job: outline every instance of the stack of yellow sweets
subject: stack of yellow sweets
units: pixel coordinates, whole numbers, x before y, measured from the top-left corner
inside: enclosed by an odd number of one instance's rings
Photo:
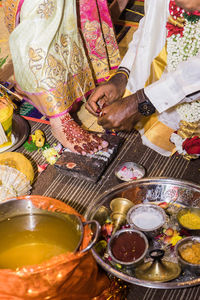
[[[23,154],[15,152],[6,152],[0,154],[0,202],[10,198],[21,196],[29,194],[31,189],[31,184],[33,183],[34,175],[34,171],[31,163]]]

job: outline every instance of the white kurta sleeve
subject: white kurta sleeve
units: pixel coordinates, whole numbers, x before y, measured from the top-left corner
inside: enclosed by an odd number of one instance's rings
[[[131,70],[134,63],[135,58],[136,56],[138,44],[140,39],[142,35],[143,25],[145,21],[145,17],[144,17],[140,20],[139,25],[139,27],[138,28],[133,35],[133,38],[131,42],[129,43],[127,52],[126,53],[119,67],[124,67],[130,70]]]
[[[186,61],[179,64],[175,72],[169,72],[163,75],[160,80],[157,81],[145,88],[145,93],[158,111],[160,113],[174,106],[183,101],[184,98],[188,95],[196,92],[200,90],[200,56],[196,56],[191,58]]]

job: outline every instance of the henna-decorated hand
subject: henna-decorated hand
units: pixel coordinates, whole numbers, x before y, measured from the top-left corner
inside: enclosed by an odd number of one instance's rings
[[[134,123],[136,123],[142,116],[138,111],[138,103],[137,98],[134,93],[133,95],[121,99],[102,109],[102,116],[98,118],[98,124],[102,126],[106,129],[114,129],[120,131],[126,130],[129,131],[133,128]]]
[[[124,94],[127,82],[127,78],[124,74],[120,73],[112,77],[108,82],[101,85],[95,89],[89,98],[86,104],[86,107],[89,112],[97,116],[100,113],[98,103],[100,103],[102,108],[103,104],[109,105],[113,103],[115,101],[121,98]]]

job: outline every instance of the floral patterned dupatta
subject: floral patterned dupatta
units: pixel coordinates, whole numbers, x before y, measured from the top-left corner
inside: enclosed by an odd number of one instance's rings
[[[8,27],[12,32],[10,38],[10,47],[14,68],[15,77],[20,89],[26,93],[27,97],[32,104],[38,108],[40,112],[49,117],[54,117],[68,111],[73,103],[87,96],[94,87],[96,82],[104,80],[109,74],[110,69],[117,68],[120,61],[119,54],[109,13],[106,0],[34,0],[25,0],[21,6],[19,20],[19,24],[17,24],[20,1],[10,0],[4,0],[4,7],[7,8],[7,16],[10,16],[8,7],[13,7],[13,15],[12,19],[7,18],[7,23]]]

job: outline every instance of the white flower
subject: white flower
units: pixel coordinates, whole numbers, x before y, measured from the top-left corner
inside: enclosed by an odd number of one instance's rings
[[[42,151],[43,156],[44,156],[48,163],[52,165],[55,164],[55,163],[60,156],[57,151],[57,150],[52,147],[53,148],[48,148]]]
[[[171,138],[170,136],[170,141],[175,144],[176,148],[176,151],[180,154],[186,155],[184,154],[188,153],[184,150],[183,151],[182,145],[185,140],[185,139],[182,138],[182,137],[175,133],[172,133]]]
[[[196,122],[200,121],[200,102],[199,100],[191,103],[184,103],[177,106],[176,110],[178,113],[180,117],[180,119],[189,122]]]
[[[179,34],[170,36],[172,37],[167,38],[167,49],[168,57],[167,59],[168,71],[174,71],[179,63],[186,60],[190,57],[196,56],[199,52],[200,48],[199,39],[200,41],[200,20],[195,23],[192,23],[187,20],[185,20],[185,24],[182,38]]]

